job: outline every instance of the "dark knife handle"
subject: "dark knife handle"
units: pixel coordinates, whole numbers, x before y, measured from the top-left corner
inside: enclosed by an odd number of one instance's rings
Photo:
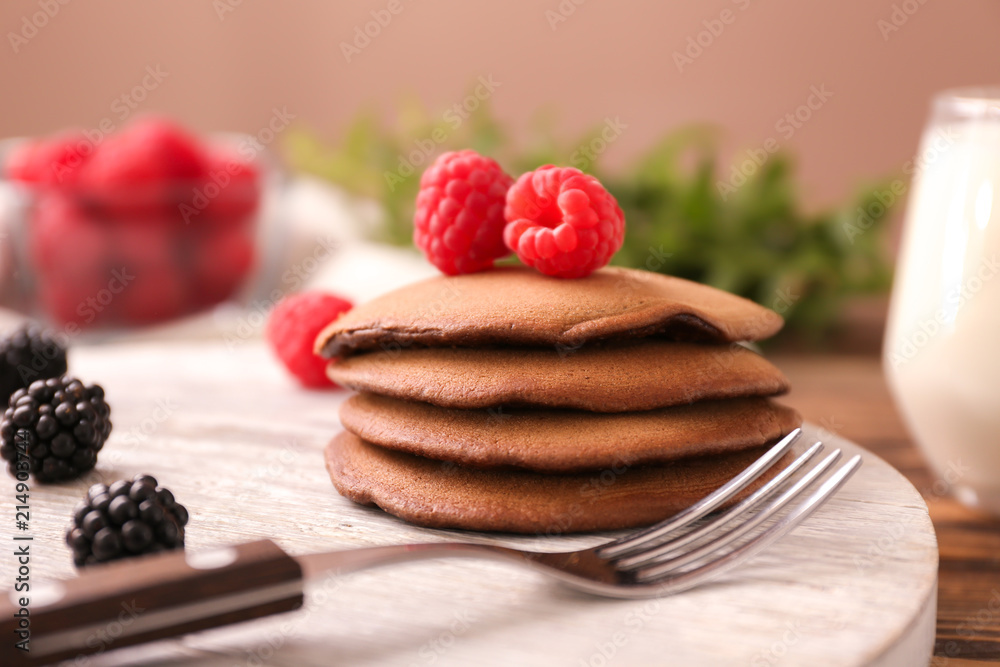
[[[88,568],[77,578],[63,581],[31,583],[28,592],[10,591],[9,596],[0,599],[0,665],[42,664],[226,625],[299,608],[303,601],[303,578],[301,566],[273,542],[265,540],[198,553],[166,553]]]

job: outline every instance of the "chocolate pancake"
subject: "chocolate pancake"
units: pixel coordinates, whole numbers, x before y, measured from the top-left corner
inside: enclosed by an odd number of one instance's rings
[[[713,345],[671,342],[653,338],[588,346],[575,350],[548,348],[423,348],[358,355],[331,363],[327,373],[336,382],[348,388],[404,399],[426,402],[443,407],[472,409],[509,405],[559,407],[601,412],[630,412],[713,399],[776,395],[787,391],[788,383],[782,372],[758,354],[739,345]]]
[[[549,475],[530,471],[475,470],[372,445],[345,431],[334,438],[325,450],[326,466],[334,484],[342,495],[361,504],[374,505],[407,521],[421,526],[550,535],[586,531],[628,528],[650,524],[666,518],[712,492],[762,455],[766,448],[756,448],[721,456],[690,458],[659,466],[619,466],[601,471],[567,475]],[[764,482],[760,480],[743,493],[749,493]],[[768,472],[775,475],[781,463]]]
[[[473,347],[487,345],[576,346],[597,340],[658,335],[671,339],[728,342],[759,340],[771,336],[782,327],[782,318],[772,311],[728,292],[674,277],[634,269],[604,268],[585,278],[572,280],[548,277],[525,267],[507,267],[454,277],[441,276],[410,285],[356,307],[328,326],[317,338],[316,351],[327,357],[344,357],[362,350],[423,346],[456,346]]]
[[[345,428],[365,440],[383,447],[477,468],[516,467],[552,473],[598,470],[616,465],[660,463],[688,457],[712,455],[758,447],[780,438],[802,423],[796,411],[760,397],[707,402],[640,412],[608,413],[540,409],[457,410],[370,394],[357,394],[341,405],[340,420]]]

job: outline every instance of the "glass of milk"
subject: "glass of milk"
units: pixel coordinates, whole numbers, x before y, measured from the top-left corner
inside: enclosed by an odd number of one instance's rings
[[[961,501],[1000,515],[1000,87],[946,91],[936,97],[917,157],[912,164],[912,183],[882,359],[889,384],[909,430],[936,471]]]

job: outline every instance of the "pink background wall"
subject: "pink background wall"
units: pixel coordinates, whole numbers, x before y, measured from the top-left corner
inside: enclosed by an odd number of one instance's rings
[[[362,105],[372,104],[388,113],[403,92],[415,93],[432,109],[459,102],[473,79],[488,74],[500,83],[492,99],[498,114],[521,128],[539,108],[555,109],[568,138],[609,116],[619,117],[628,127],[607,153],[611,164],[634,155],[664,131],[681,123],[708,121],[723,127],[728,151],[761,146],[770,136],[797,150],[809,199],[818,204],[851,191],[867,178],[895,170],[914,153],[930,94],[943,87],[1000,81],[1000,3],[989,1],[847,0],[823,3],[788,0],[715,0],[704,2],[562,0],[481,2],[466,0],[392,0],[399,12],[349,64],[339,46],[391,1],[255,3],[237,0],[191,3],[117,3],[45,0],[6,0],[0,4],[0,81],[3,87],[0,135],[43,133],[67,125],[97,126],[107,116],[116,122],[125,105],[118,99],[141,83],[147,66],[168,73],[137,108],[169,112],[197,128],[255,131],[266,124],[276,106],[333,137]],[[812,86],[824,87],[833,95],[786,141],[774,125],[807,100]],[[720,16],[729,21],[695,60],[679,71],[672,55]],[[14,51],[10,37],[47,4],[59,11]],[[558,12],[560,6],[575,10],[552,29],[547,11]],[[899,29],[883,34],[878,21],[892,22],[895,5]]]

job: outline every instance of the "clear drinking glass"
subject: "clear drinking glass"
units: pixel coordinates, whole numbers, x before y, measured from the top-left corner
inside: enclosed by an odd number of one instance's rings
[[[883,352],[883,362],[891,390],[913,437],[932,465],[961,501],[1000,515],[1000,276],[1000,87],[946,91],[935,98],[918,154],[912,165],[912,183]]]

